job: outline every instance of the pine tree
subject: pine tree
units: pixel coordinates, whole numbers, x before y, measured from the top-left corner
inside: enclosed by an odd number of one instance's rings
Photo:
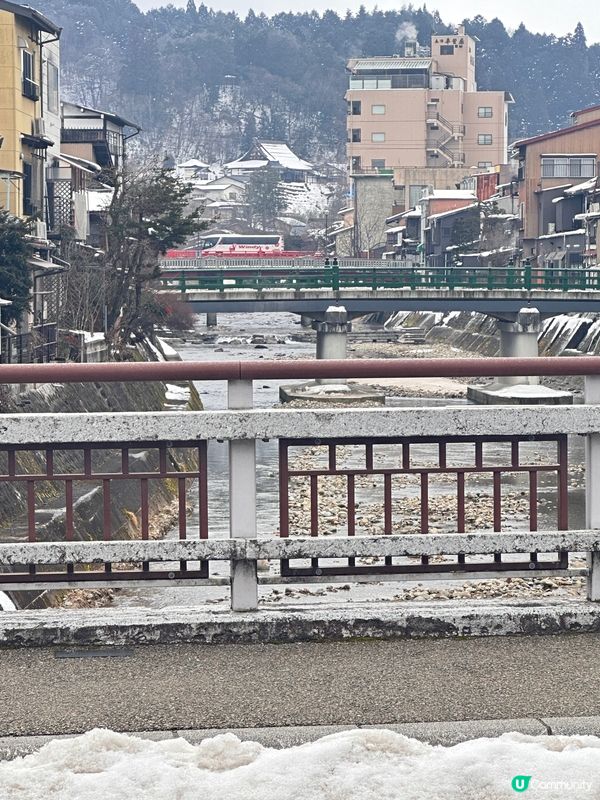
[[[198,12],[196,7],[195,0],[188,0],[187,4],[186,13],[190,15],[196,16]]]

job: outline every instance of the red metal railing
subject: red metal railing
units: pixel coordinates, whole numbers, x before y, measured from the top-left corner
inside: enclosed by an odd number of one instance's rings
[[[466,515],[467,500],[466,481],[477,479],[477,506],[491,499],[490,530],[502,532],[506,520],[503,511],[503,477],[519,484],[519,494],[528,498],[522,503],[530,532],[538,531],[539,493],[539,476],[555,475],[556,480],[555,505],[557,530],[568,530],[568,443],[565,435],[551,437],[481,437],[407,438],[323,440],[280,439],[279,454],[280,534],[283,538],[306,531],[313,537],[327,535],[322,513],[340,502],[346,507],[342,527],[350,537],[357,535],[358,508],[357,493],[361,479],[371,484],[370,493],[380,496],[368,518],[369,534],[390,535],[400,528],[402,532],[427,534],[432,532],[431,508],[432,494],[440,489],[439,482],[447,475],[455,498],[454,510],[445,507],[442,527],[449,525],[453,532],[464,533],[474,530]],[[413,560],[385,558],[378,564],[358,564],[350,557],[345,565],[326,566],[327,560],[312,559],[311,564],[291,566],[289,560],[281,560],[281,575],[287,577],[343,575],[412,574],[466,572],[499,572],[564,569],[568,568],[568,554],[560,552],[550,558],[531,553],[528,560],[505,560],[499,551],[494,556],[465,559],[464,554],[433,563],[424,555],[416,565]],[[310,464],[294,465],[294,456],[306,448],[321,450],[321,465],[315,466],[314,452]],[[415,508],[402,507],[401,500],[406,501],[410,486],[395,486],[396,479],[414,480]],[[291,523],[291,509],[303,507],[302,484],[305,490],[305,514]],[[538,450],[543,442],[554,447],[555,458],[548,453],[540,463]],[[536,451],[523,452],[525,442],[536,442]],[[330,490],[323,504],[319,491],[329,484]],[[492,461],[487,456],[488,446],[499,452]],[[547,477],[544,483],[546,503],[549,497]],[[460,446],[461,456],[454,452],[455,445]],[[373,478],[379,485],[373,492]],[[385,446],[387,458],[380,451]]]
[[[109,541],[136,538],[148,541],[151,537],[151,518],[150,483],[170,484],[175,501],[170,527],[176,527],[179,539],[207,539],[208,529],[207,441],[182,442],[88,443],[84,445],[0,446],[0,485],[7,484],[26,500],[26,510],[22,518],[4,526],[3,539],[22,541],[78,541],[94,538]],[[34,582],[40,578],[49,583],[73,582],[90,584],[169,579],[173,581],[205,579],[209,577],[208,562],[200,562],[198,566],[182,561],[177,567],[151,571],[148,563],[119,565],[105,563],[103,570],[92,570],[86,565],[67,564],[59,571],[46,571],[40,576],[33,565],[25,576],[19,569],[2,577],[4,584]],[[40,522],[40,500],[54,500],[52,517],[46,525]],[[188,497],[198,505],[198,523],[191,531],[188,513]],[[128,487],[132,482],[138,487],[132,492]]]
[[[575,357],[439,359],[362,359],[328,360],[266,361],[183,362],[137,363],[0,365],[0,384],[23,383],[48,383],[183,380],[232,380],[336,378],[373,378],[478,377],[528,375],[533,376],[570,375],[600,375],[600,356]]]

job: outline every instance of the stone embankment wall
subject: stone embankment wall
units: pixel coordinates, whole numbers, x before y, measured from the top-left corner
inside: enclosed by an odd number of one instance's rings
[[[172,410],[164,383],[124,383],[55,384],[43,385],[16,393],[1,392],[0,413],[34,413],[38,414],[120,412],[132,411],[143,412]],[[111,482],[111,525],[114,538],[134,538],[140,534],[140,484],[134,480],[121,481],[115,480]],[[37,537],[41,540],[62,540],[65,535],[65,510],[61,501],[64,494],[64,482],[36,482],[36,502],[38,508],[47,509],[37,527]],[[0,541],[25,538],[27,505],[26,484],[0,483]],[[81,540],[102,538],[103,498],[101,485],[94,481],[88,488],[82,485],[74,503],[74,528],[76,537]],[[150,521],[151,533],[160,535],[171,526],[177,489],[174,481],[151,480],[149,484]],[[54,468],[65,472],[82,471],[82,453],[78,450],[55,452]],[[95,450],[93,454],[93,471],[118,471],[120,467],[120,452]],[[45,472],[46,466],[44,451],[17,454],[19,472]],[[154,449],[145,452],[136,451],[130,459],[131,472],[158,469],[158,453]],[[186,450],[171,451],[171,468],[176,471],[196,468],[194,456]],[[202,410],[201,401],[194,387],[189,385],[189,400],[182,410]],[[33,599],[32,592],[12,595],[18,606],[30,605]],[[34,604],[48,605],[53,600],[46,595],[43,600],[36,600]],[[7,464],[0,464],[2,472]]]
[[[427,341],[444,343],[449,346],[487,356],[495,356],[499,354],[499,338],[496,319],[476,312],[452,312],[445,314],[430,312],[398,312],[385,320],[379,317],[378,321],[385,323],[386,328],[419,327],[425,331]],[[566,315],[562,314],[543,321],[543,330],[539,340],[540,355],[554,356],[564,354],[567,350],[569,355],[600,354],[600,316],[593,314]]]

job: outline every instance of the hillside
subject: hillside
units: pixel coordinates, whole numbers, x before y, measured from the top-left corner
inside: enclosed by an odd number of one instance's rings
[[[399,49],[398,34],[414,24],[421,44],[428,44],[431,32],[449,32],[452,28],[436,12],[410,7],[388,12],[359,10],[357,14],[282,13],[270,18],[250,12],[244,20],[233,13],[214,12],[189,0],[187,10],[169,6],[143,14],[131,0],[36,0],[34,5],[64,27],[62,46],[64,95],[70,99],[123,113],[144,126],[143,146],[150,152],[171,151],[178,159],[197,155],[207,160],[231,160],[256,136],[289,140],[298,153],[314,161],[343,158],[345,135],[345,62],[350,56],[394,54]],[[570,111],[599,102],[600,45],[588,46],[582,26],[566,37],[530,33],[523,25],[510,34],[499,20],[466,19],[467,32],[478,37],[478,82],[481,89],[505,89],[512,93],[517,101],[511,112],[510,133],[512,139],[565,125]]]

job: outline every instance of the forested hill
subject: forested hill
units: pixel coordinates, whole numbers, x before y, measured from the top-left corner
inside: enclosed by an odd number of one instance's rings
[[[437,13],[409,6],[398,11],[360,11],[340,17],[335,13],[281,13],[271,18],[251,12],[242,20],[234,13],[216,12],[189,0],[187,10],[169,6],[143,14],[131,0],[33,0],[32,4],[62,26],[63,94],[69,99],[119,112],[144,126],[144,145],[153,151],[168,150],[178,158],[198,156],[211,161],[233,159],[256,136],[288,139],[300,154],[315,160],[343,157],[345,134],[345,62],[351,56],[392,54],[399,51],[398,33],[409,23],[415,25],[420,43],[428,46],[431,32],[445,33],[461,20],[442,20]],[[600,102],[600,44],[588,45],[581,25],[568,37],[534,34],[522,26],[510,34],[499,20],[466,19],[467,31],[478,38],[478,84],[481,89],[508,89],[517,101],[511,110],[511,139],[566,125],[569,111]]]

